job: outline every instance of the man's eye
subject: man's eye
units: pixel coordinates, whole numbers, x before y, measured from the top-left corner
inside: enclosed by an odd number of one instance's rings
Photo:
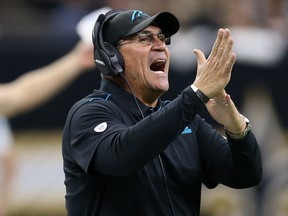
[[[166,38],[164,34],[159,34],[157,35],[160,40],[165,40],[165,38]]]
[[[142,35],[144,36],[139,37],[139,42],[149,42],[150,40],[151,39],[147,36],[146,36]]]

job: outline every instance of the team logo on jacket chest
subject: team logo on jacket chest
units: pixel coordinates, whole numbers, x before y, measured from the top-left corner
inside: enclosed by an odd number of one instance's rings
[[[192,129],[187,126],[186,126],[182,132],[181,134],[187,134],[192,133]]]

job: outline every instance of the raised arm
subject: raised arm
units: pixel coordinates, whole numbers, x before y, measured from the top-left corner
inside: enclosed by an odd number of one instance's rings
[[[206,60],[205,55],[199,50],[194,51],[197,57],[198,66],[197,75],[195,80],[193,84],[204,94],[206,98],[211,98],[206,104],[208,110],[211,115],[217,122],[221,124],[227,129],[234,134],[240,134],[245,128],[246,124],[244,120],[241,116],[230,97],[225,91],[225,88],[229,81],[230,81],[232,69],[236,59],[236,55],[232,52],[233,44],[233,40],[231,37],[229,29],[219,29],[217,37],[210,55]]]
[[[95,66],[93,59],[93,49],[92,45],[79,42],[71,51],[61,58],[50,64],[42,68],[32,71],[26,73],[10,83],[2,84],[0,86],[0,115],[10,117],[14,116],[34,108],[50,99],[62,90],[82,73]]]

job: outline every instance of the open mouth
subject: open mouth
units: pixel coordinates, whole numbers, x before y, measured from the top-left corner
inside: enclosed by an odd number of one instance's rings
[[[162,59],[157,59],[159,60],[155,60],[150,66],[150,70],[154,72],[158,72],[160,71],[164,72],[166,63],[166,60]]]

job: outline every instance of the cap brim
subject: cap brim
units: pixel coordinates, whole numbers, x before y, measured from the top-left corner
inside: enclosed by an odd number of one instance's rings
[[[161,12],[145,20],[134,27],[125,34],[124,37],[132,35],[137,33],[141,31],[147,27],[151,25],[155,25],[161,29],[163,33],[171,35],[175,34],[179,29],[180,25],[178,19],[172,14],[168,12]]]

